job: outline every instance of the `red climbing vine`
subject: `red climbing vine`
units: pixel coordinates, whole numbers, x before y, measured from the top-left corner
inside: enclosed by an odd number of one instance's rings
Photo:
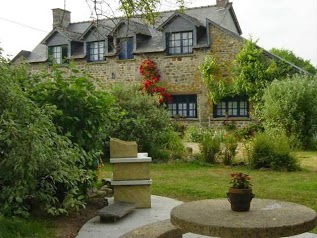
[[[158,94],[159,96],[159,103],[161,104],[170,100],[171,96],[167,93],[165,88],[161,86],[159,86],[158,82],[160,79],[160,74],[156,64],[153,60],[149,59],[144,59],[141,63],[140,67],[139,68],[139,72],[142,76],[144,80],[142,84],[142,88],[148,93],[152,95],[154,94]]]

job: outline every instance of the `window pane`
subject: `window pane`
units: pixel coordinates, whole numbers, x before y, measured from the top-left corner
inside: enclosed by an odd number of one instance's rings
[[[170,112],[172,111],[172,116],[176,116],[177,115],[181,116],[185,118],[190,117],[192,118],[196,118],[197,98],[197,96],[195,95],[172,95],[171,103],[168,103],[168,107],[167,107]]]

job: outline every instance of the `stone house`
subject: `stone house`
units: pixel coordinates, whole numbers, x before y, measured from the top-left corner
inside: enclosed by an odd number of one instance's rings
[[[187,9],[183,12],[175,11],[160,12],[154,25],[147,24],[141,19],[136,17],[128,20],[121,18],[106,19],[95,22],[90,21],[72,23],[70,11],[59,9],[53,9],[53,29],[33,51],[21,51],[12,61],[17,63],[28,62],[32,71],[49,70],[52,63],[65,67],[71,58],[77,68],[82,69],[91,74],[98,83],[106,87],[116,82],[140,84],[141,80],[139,69],[142,60],[148,58],[156,62],[161,75],[161,81],[173,98],[168,103],[167,108],[172,116],[185,123],[208,123],[212,125],[222,125],[225,120],[229,120],[239,126],[249,123],[249,107],[248,99],[242,97],[228,98],[215,105],[207,98],[207,90],[201,80],[198,68],[207,54],[212,54],[216,60],[224,65],[231,63],[241,48],[244,40],[241,36],[242,32],[232,5],[228,0],[217,0],[216,5]],[[222,76],[227,76],[227,71],[225,67],[221,71]]]

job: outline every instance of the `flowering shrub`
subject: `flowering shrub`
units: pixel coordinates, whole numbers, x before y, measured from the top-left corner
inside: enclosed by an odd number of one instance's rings
[[[167,93],[165,88],[157,85],[157,84],[160,79],[160,74],[158,70],[157,66],[155,62],[149,59],[144,59],[146,60],[143,60],[139,68],[139,72],[142,76],[144,80],[142,87],[146,92],[152,95],[154,94],[158,94],[159,96],[159,103],[162,103],[170,100],[170,95]]]
[[[250,189],[252,185],[250,182],[250,176],[241,172],[237,172],[239,173],[231,173],[231,179],[230,184],[232,184],[232,188],[243,189]]]

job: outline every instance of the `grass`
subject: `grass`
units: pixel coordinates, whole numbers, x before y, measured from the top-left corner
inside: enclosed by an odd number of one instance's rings
[[[32,220],[27,220],[16,218],[6,218],[0,215],[0,238],[43,238],[43,237],[47,238],[51,238],[55,237],[55,235],[54,228],[49,224],[47,222],[35,220],[31,219]]]
[[[253,192],[257,198],[263,198],[276,199],[298,203],[305,205],[317,211],[317,152],[307,151],[294,152],[299,160],[303,170],[294,172],[258,171],[250,170],[246,167],[227,167],[220,165],[211,165],[209,166],[192,163],[176,162],[168,164],[151,164],[151,177],[153,181],[152,188],[152,194],[174,198],[183,201],[190,201],[211,198],[224,198],[229,187],[230,173],[240,171],[250,175],[253,186]],[[34,220],[25,220],[14,218],[5,218],[0,215],[0,238],[51,238],[55,237],[54,228],[49,222]],[[100,172],[100,178],[110,177],[111,170],[111,166],[107,164]],[[317,234],[317,227],[312,232]]]
[[[290,172],[264,171],[249,170],[247,167],[227,167],[220,165],[204,166],[192,163],[175,162],[170,164],[151,164],[151,177],[153,181],[152,188],[152,194],[169,197],[184,201],[189,201],[202,199],[219,198],[225,198],[229,185],[230,177],[230,173],[240,171],[250,175],[253,186],[253,192],[257,198],[262,198],[282,200],[302,204],[317,211],[317,152],[296,152],[296,155],[299,159],[300,163],[304,169],[302,171]],[[105,166],[102,176],[110,177],[111,166]],[[317,227],[312,232],[317,233]]]

